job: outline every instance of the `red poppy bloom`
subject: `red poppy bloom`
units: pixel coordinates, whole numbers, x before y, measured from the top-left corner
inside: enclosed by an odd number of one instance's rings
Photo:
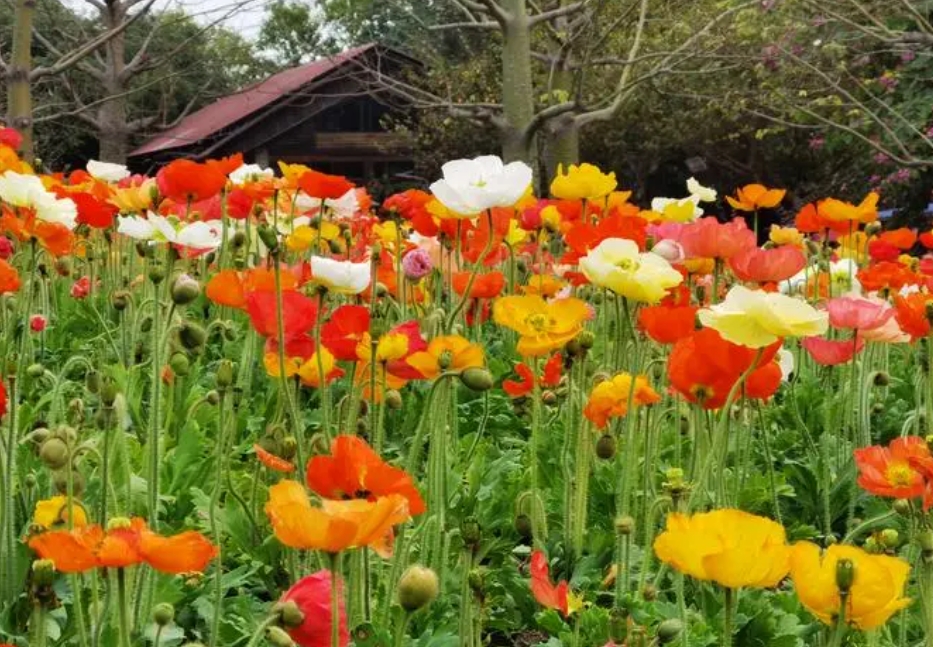
[[[227,176],[222,167],[216,164],[212,165],[203,164],[187,159],[178,159],[163,167],[157,174],[156,179],[159,190],[162,195],[178,203],[184,204],[206,200],[218,194],[226,186]]]
[[[493,208],[492,213],[492,230],[488,218],[479,218],[476,226],[466,230],[461,230],[460,247],[463,258],[472,263],[477,263],[487,244],[491,235],[492,241],[490,250],[483,261],[484,266],[492,266],[497,264],[507,257],[508,251],[503,242],[509,228],[514,211],[510,208]]]
[[[715,217],[704,217],[684,226],[679,241],[687,256],[691,258],[708,258],[729,259],[743,251],[756,246],[755,233],[749,230],[743,218],[736,218],[726,223],[719,223]]]
[[[369,309],[363,306],[351,305],[342,305],[333,311],[321,328],[321,342],[333,355],[337,360],[352,361],[357,359],[357,347],[369,330],[370,324],[370,318]]]
[[[0,375],[0,419],[6,414],[8,406],[8,400],[5,385],[5,379]]]
[[[492,299],[497,297],[502,291],[505,285],[505,277],[501,272],[495,271],[484,274],[478,274],[470,287],[469,298],[480,299]],[[459,295],[463,296],[467,289],[472,272],[466,271],[454,273],[451,278],[453,290]]]
[[[552,583],[550,579],[547,559],[542,551],[536,549],[532,554],[530,563],[531,591],[536,601],[544,607],[557,610],[566,617],[569,613],[569,585],[567,581],[561,581],[556,585]]]
[[[860,337],[848,340],[833,340],[815,336],[803,339],[800,344],[818,364],[825,366],[832,366],[849,362],[864,347],[865,341]]]
[[[405,219],[410,221],[415,232],[426,237],[436,237],[440,230],[437,222],[427,209],[427,205],[433,200],[433,196],[427,192],[415,189],[411,189],[400,193],[392,195],[383,202],[383,209],[400,214]]]
[[[0,145],[9,147],[15,150],[21,146],[22,142],[22,135],[15,129],[9,127],[0,128]]]
[[[84,276],[75,281],[70,290],[70,295],[74,298],[79,300],[87,297],[91,290],[91,286],[90,277]]]
[[[933,310],[933,295],[925,293],[916,292],[903,296],[895,296],[896,319],[901,329],[911,335],[912,341],[928,336],[931,331],[931,310]]]
[[[637,243],[640,250],[644,251],[647,241],[647,221],[641,217],[616,213],[594,225],[583,222],[578,222],[574,224],[565,232],[564,239],[569,249],[560,260],[564,264],[574,264],[605,239],[612,238],[621,238],[631,240]]]
[[[785,246],[769,249],[763,249],[753,246],[740,251],[729,259],[729,265],[736,277],[742,281],[752,281],[760,283],[777,282],[788,279],[796,274],[805,267],[807,261],[805,256],[801,250],[793,246]]]
[[[920,437],[898,437],[890,443],[889,447],[873,446],[854,450],[855,464],[859,470],[858,485],[868,492],[879,496],[910,499],[923,496],[926,488],[926,481],[921,470],[922,466],[929,466],[933,460],[926,442]]]
[[[309,332],[315,325],[318,312],[316,302],[301,293],[293,291],[282,292],[282,313],[284,329],[284,336],[286,340],[293,339]],[[247,297],[247,311],[254,329],[261,335],[268,338],[278,338],[277,303],[276,293],[267,291],[249,293]]]
[[[638,316],[639,327],[654,341],[661,344],[672,344],[693,333],[696,327],[696,314],[699,308],[689,305],[662,304],[654,306],[647,306],[640,309]]]
[[[522,397],[532,392],[534,388],[534,381],[535,377],[531,368],[522,362],[515,366],[515,371],[521,380],[503,380],[503,390],[512,398]],[[560,382],[563,364],[563,359],[561,353],[554,353],[544,365],[538,384],[542,387],[551,388],[558,386]]]
[[[299,188],[312,198],[325,199],[338,199],[354,188],[353,183],[343,176],[331,175],[312,170],[309,170],[299,177],[298,182]]]
[[[303,615],[305,620],[298,626],[287,629],[288,633],[299,647],[332,647],[331,641],[332,617],[331,597],[332,575],[328,570],[321,570],[298,581],[282,595],[280,602],[294,602]],[[343,582],[338,581],[339,616],[339,647],[346,647],[349,643],[349,635],[344,600]]]
[[[327,499],[363,499],[374,501],[380,497],[395,494],[402,495],[408,502],[410,515],[422,514],[427,509],[410,475],[403,470],[385,463],[377,453],[373,451],[363,439],[355,436],[342,435],[335,438],[332,444],[330,456],[315,456],[308,461],[306,475],[308,487],[320,496]]]
[[[76,205],[78,213],[77,222],[94,228],[105,229],[112,226],[119,209],[110,203],[99,199],[90,193],[80,192],[67,195]]]
[[[881,261],[862,269],[857,273],[857,277],[865,291],[897,290],[908,284],[917,283],[919,279],[915,273],[899,263],[888,261]]]

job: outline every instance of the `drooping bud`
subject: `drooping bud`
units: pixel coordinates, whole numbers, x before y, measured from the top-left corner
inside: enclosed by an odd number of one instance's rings
[[[174,620],[175,614],[174,606],[169,603],[162,602],[153,607],[152,616],[153,621],[159,626],[165,626],[169,624]]]
[[[40,448],[39,452],[39,456],[43,463],[49,468],[53,470],[58,470],[64,468],[70,457],[70,452],[68,447],[62,439],[55,437],[51,437],[44,442]]]
[[[205,343],[207,339],[207,333],[204,328],[190,321],[185,321],[179,330],[179,339],[184,347],[189,350],[196,350],[202,347]]]
[[[69,493],[69,486],[67,472],[63,470],[54,472],[52,480],[54,488],[59,494],[66,495]],[[85,491],[86,485],[86,481],[83,475],[78,471],[72,471],[71,478],[71,494],[75,497],[81,497]]]
[[[400,605],[409,613],[416,611],[426,606],[435,600],[439,593],[439,583],[437,574],[429,568],[416,564],[409,567],[400,578],[397,591]]]
[[[181,352],[176,352],[171,357],[169,361],[169,365],[172,370],[177,376],[184,377],[190,373],[190,362],[186,354]]]
[[[216,382],[218,389],[225,389],[230,387],[234,382],[234,366],[232,361],[228,359],[224,359],[219,362],[216,374]]]
[[[851,559],[841,559],[837,561],[835,578],[837,587],[841,596],[847,596],[855,579],[855,565]]]
[[[33,378],[38,378],[42,376],[45,372],[45,368],[42,364],[38,363],[34,363],[27,367],[26,372],[28,377]]]
[[[606,433],[602,435],[597,442],[596,447],[596,453],[598,457],[604,460],[611,460],[615,456],[617,449],[617,442],[615,437],[611,434]]]
[[[384,401],[387,407],[393,410],[397,410],[401,409],[403,402],[402,397],[400,392],[394,389],[390,389],[385,392],[384,397]]]
[[[295,647],[296,644],[286,631],[280,627],[272,626],[267,628],[266,633],[266,637],[270,644],[276,647]]]
[[[95,370],[89,370],[85,377],[85,387],[90,393],[95,394],[99,392],[101,385],[101,376],[99,372]]]
[[[486,391],[492,388],[494,384],[493,376],[487,369],[476,367],[470,367],[461,372],[459,376],[462,383],[473,391]]]
[[[171,287],[171,297],[174,303],[179,306],[187,305],[197,299],[201,292],[201,287],[197,280],[187,274],[181,274],[176,278]]]
[[[888,386],[890,382],[890,376],[887,372],[883,371],[878,371],[873,374],[872,382],[876,386],[881,387]]]
[[[205,394],[204,398],[207,403],[212,406],[216,406],[220,401],[220,395],[217,390],[212,389]]]
[[[634,532],[635,526],[635,521],[633,517],[626,515],[624,516],[616,517],[615,524],[616,532],[621,535],[630,535]]]
[[[294,628],[302,625],[305,620],[305,615],[294,600],[287,600],[275,606],[275,610],[278,614],[281,622],[286,628]]]
[[[100,398],[103,405],[107,407],[112,407],[116,399],[118,392],[116,383],[113,379],[105,378],[100,391]]]
[[[258,227],[257,230],[259,237],[262,242],[269,250],[270,254],[274,255],[277,253],[279,245],[278,241],[278,237],[275,231],[267,224],[263,224]]]
[[[664,644],[671,643],[679,637],[683,630],[683,623],[678,618],[673,618],[663,621],[658,625],[657,632],[658,644]]]
[[[532,534],[532,526],[530,517],[526,514],[520,514],[516,516],[514,524],[516,530],[521,537],[525,539],[531,538]]]

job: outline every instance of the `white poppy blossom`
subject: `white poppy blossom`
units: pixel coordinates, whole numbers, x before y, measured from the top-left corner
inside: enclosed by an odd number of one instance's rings
[[[510,207],[519,201],[525,194],[533,179],[532,169],[523,162],[514,162],[506,164],[497,156],[482,156],[471,160],[464,159],[447,162],[442,168],[443,179],[434,182],[430,187],[431,193],[450,211],[463,216],[475,216],[494,207]]]
[[[96,160],[90,160],[87,164],[86,168],[88,173],[96,179],[108,182],[118,182],[130,176],[130,172],[126,166],[120,164],[104,162]]]
[[[326,257],[312,256],[310,262],[312,279],[317,283],[335,292],[350,294],[358,294],[362,292],[371,284],[371,266],[369,262],[356,263],[348,261],[340,261]]]
[[[715,202],[717,198],[717,192],[715,189],[701,185],[693,176],[687,180],[686,187],[689,194],[696,197],[701,202]]]
[[[262,167],[256,164],[244,164],[231,172],[228,176],[232,183],[237,184],[242,184],[252,180],[273,177],[275,172],[271,169]]]

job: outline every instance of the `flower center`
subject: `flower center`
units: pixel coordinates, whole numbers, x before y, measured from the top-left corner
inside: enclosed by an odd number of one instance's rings
[[[911,485],[914,479],[914,472],[907,463],[893,463],[886,469],[885,478],[891,486],[904,487]]]
[[[639,267],[639,264],[637,260],[630,258],[623,258],[615,263],[615,266],[624,271],[631,272],[637,271]]]
[[[536,332],[541,333],[545,332],[549,330],[551,321],[547,315],[542,313],[530,314],[525,320],[525,323],[534,329]]]

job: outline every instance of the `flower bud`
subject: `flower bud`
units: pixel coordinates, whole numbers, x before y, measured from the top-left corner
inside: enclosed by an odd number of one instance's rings
[[[394,389],[390,389],[385,392],[384,397],[384,401],[387,407],[393,410],[397,410],[401,409],[403,402],[400,392]]]
[[[232,361],[228,359],[224,359],[219,362],[216,374],[216,382],[218,389],[225,389],[231,386],[234,382],[234,366]]]
[[[116,399],[118,392],[116,383],[113,379],[107,378],[103,380],[103,381],[100,391],[100,398],[103,405],[107,407],[112,407]]]
[[[604,460],[610,460],[615,456],[617,449],[617,443],[616,438],[612,435],[607,433],[602,435],[597,442],[596,447],[596,453],[598,457]]]
[[[274,255],[277,253],[279,245],[277,233],[268,224],[264,224],[257,227],[257,232],[261,241],[269,250],[270,254]]]
[[[671,643],[679,637],[683,630],[683,625],[680,619],[674,618],[663,621],[658,625],[657,632],[658,644],[664,644]]]
[[[432,570],[423,566],[416,564],[409,567],[400,578],[397,591],[400,605],[409,613],[416,611],[426,606],[435,600],[439,593],[439,583],[437,574]]]
[[[45,372],[45,368],[42,364],[38,363],[34,363],[27,367],[26,372],[28,377],[33,378],[38,378],[42,376]]]
[[[652,601],[657,598],[658,590],[654,585],[650,583],[646,583],[642,590],[642,596],[645,601]]]
[[[437,363],[438,363],[438,367],[441,371],[445,371],[449,368],[451,364],[453,359],[453,355],[449,350],[445,350],[439,355]]]
[[[63,277],[67,277],[71,275],[73,266],[71,257],[65,256],[55,260],[54,266],[56,273]]]
[[[873,373],[872,380],[874,385],[880,387],[888,386],[890,382],[890,376],[887,372],[883,371],[878,371]]]
[[[212,406],[218,405],[220,401],[220,396],[217,390],[212,389],[205,394],[204,398],[207,403]]]
[[[282,458],[289,460],[294,458],[297,452],[297,439],[293,436],[286,436],[282,441],[281,448],[279,454]]]
[[[541,400],[543,404],[550,406],[557,404],[558,400],[558,396],[554,391],[550,390],[546,390],[541,393]]]
[[[525,539],[531,538],[532,534],[532,526],[530,517],[526,514],[520,514],[516,516],[514,524],[516,530],[521,537]]]
[[[279,615],[281,622],[285,627],[290,628],[298,627],[304,623],[305,619],[305,615],[294,600],[287,600],[276,605],[275,610]]]
[[[202,347],[205,343],[207,339],[207,334],[204,328],[192,322],[186,321],[182,325],[179,331],[179,339],[184,347],[189,350],[196,350]]]
[[[187,376],[190,372],[190,362],[186,354],[180,352],[176,352],[171,357],[169,361],[169,366],[176,375],[183,377]]]
[[[153,607],[152,616],[153,621],[159,626],[165,626],[169,624],[174,620],[175,612],[173,605],[164,602],[158,604]]]
[[[565,346],[565,350],[570,356],[575,357],[579,357],[585,354],[585,350],[580,343],[578,339],[571,339]]]
[[[55,437],[51,437],[42,444],[39,451],[39,457],[48,468],[54,470],[58,470],[65,467],[70,457],[70,452],[68,447],[62,439]]]
[[[855,579],[855,565],[851,559],[841,559],[837,561],[835,578],[837,587],[841,596],[847,596]]]
[[[181,274],[176,278],[171,287],[171,297],[174,303],[179,306],[187,305],[197,299],[201,292],[200,283],[188,274]]]
[[[459,376],[462,383],[473,391],[486,391],[492,388],[494,383],[492,375],[487,369],[475,367],[470,367],[461,372]]]
[[[933,530],[929,529],[925,529],[918,535],[918,542],[924,555],[929,555],[933,554]]]
[[[101,386],[101,376],[99,372],[95,370],[89,370],[85,377],[85,387],[87,391],[93,394],[98,394]]]
[[[68,494],[68,476],[66,471],[62,470],[53,473],[52,479],[53,485],[57,493],[64,495]],[[79,471],[72,471],[71,494],[75,497],[81,497],[85,491],[86,483],[84,476]]]
[[[464,519],[461,523],[461,536],[465,544],[469,546],[475,546],[479,544],[482,534],[480,525],[477,519],[471,516]]]
[[[880,536],[881,544],[888,549],[893,549],[897,548],[900,542],[899,534],[897,530],[892,528],[887,528],[881,531]]]
[[[623,516],[617,517],[615,521],[615,527],[618,534],[623,535],[629,535],[633,533],[635,528],[635,521],[633,517],[625,515],[627,516]]]
[[[911,511],[911,504],[909,500],[905,499],[896,499],[893,503],[892,507],[896,513],[902,516],[908,516]]]
[[[33,584],[38,587],[51,586],[54,580],[56,569],[54,561],[50,559],[39,559],[32,562]]]
[[[482,595],[485,589],[485,570],[478,568],[473,568],[468,575],[468,583],[471,590],[478,595]]]
[[[164,267],[158,263],[153,263],[149,268],[148,273],[148,277],[151,282],[156,285],[160,284],[165,279],[166,273]]]
[[[286,631],[280,627],[272,626],[267,628],[266,633],[266,637],[270,644],[276,647],[295,647],[296,644]]]
[[[237,231],[232,237],[230,241],[231,248],[235,250],[242,248],[246,244],[247,240],[245,233],[241,231]]]

